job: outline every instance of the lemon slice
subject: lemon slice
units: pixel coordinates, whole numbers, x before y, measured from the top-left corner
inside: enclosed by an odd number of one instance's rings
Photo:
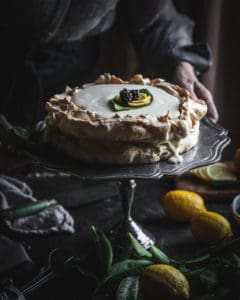
[[[207,171],[207,167],[201,167],[203,168],[199,168],[197,172],[199,177],[204,180],[207,181],[211,181],[211,179],[208,175]]]
[[[142,93],[141,94],[141,98],[134,100],[130,101],[128,104],[128,106],[133,107],[143,106],[147,105],[151,103],[151,96],[146,95],[148,94]]]
[[[208,175],[207,172],[207,167],[201,167],[199,168],[193,169],[191,172],[192,174],[201,179],[206,181],[210,181],[211,180]]]
[[[226,164],[220,162],[209,166],[208,165],[206,172],[207,172],[207,176],[212,180],[237,180],[237,176],[228,168]]]

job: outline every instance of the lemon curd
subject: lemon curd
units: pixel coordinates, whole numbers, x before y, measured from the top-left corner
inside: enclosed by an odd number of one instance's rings
[[[109,101],[118,95],[123,88],[132,89],[146,89],[146,85],[128,84],[102,84],[100,85],[93,85],[83,89],[80,89],[77,93],[73,95],[72,100],[76,105],[82,108],[95,113],[99,116],[104,118],[108,118],[113,117],[116,112],[112,110],[111,106],[109,105]],[[168,114],[173,119],[177,119],[179,115],[179,108],[180,100],[163,90],[153,86],[147,86],[147,88],[152,95],[153,99],[151,105],[145,105],[134,110],[128,111],[119,111],[118,114],[122,117],[127,115],[136,116],[143,114],[155,117],[159,116],[159,114],[164,115]],[[144,94],[139,101],[147,102],[150,101],[150,98]],[[132,100],[131,106],[139,106],[139,102],[133,102]]]

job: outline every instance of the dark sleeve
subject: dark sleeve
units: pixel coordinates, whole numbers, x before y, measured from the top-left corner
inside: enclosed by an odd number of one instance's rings
[[[125,1],[125,2],[122,7],[123,12],[126,18],[126,22],[139,59],[140,69],[138,70],[149,77],[161,76],[167,79],[171,80],[172,73],[175,66],[181,61],[189,61],[195,68],[196,72],[202,72],[208,69],[211,64],[211,57],[208,45],[201,43],[194,44],[192,40],[192,36],[194,25],[193,21],[181,14],[177,12],[171,0],[137,0]]]

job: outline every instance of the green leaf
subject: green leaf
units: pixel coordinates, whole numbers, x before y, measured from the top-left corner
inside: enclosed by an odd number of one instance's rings
[[[97,255],[99,259],[100,270],[101,272],[103,277],[106,277],[112,265],[113,261],[113,250],[110,242],[104,233],[95,229],[96,228],[92,227],[93,234],[96,244],[97,249],[96,250]]]
[[[208,288],[206,289],[211,289],[213,287],[217,285],[218,281],[218,277],[216,272],[212,270],[206,269],[208,270],[203,271],[200,275],[200,281]]]
[[[150,258],[152,257],[152,254],[143,247],[134,237],[131,233],[128,233],[129,237],[130,237],[131,243],[137,255],[137,256],[141,257]]]
[[[95,227],[96,226],[93,226],[91,227],[93,236],[95,242],[98,243],[99,241],[99,239],[97,231]]]
[[[179,271],[185,274],[185,273],[190,272],[192,271],[185,266],[183,265],[181,266],[179,266],[177,267]]]
[[[209,259],[210,258],[210,254],[208,253],[206,254],[201,256],[194,259],[184,261],[184,264],[192,264],[202,262]]]
[[[114,98],[110,100],[110,105],[112,105],[115,112],[116,111],[123,111],[136,109],[134,107],[126,106],[124,106],[118,103],[115,99],[116,98]]]
[[[234,269],[240,269],[240,258],[237,254],[233,253],[232,254],[227,257],[229,258],[227,258],[229,262]]]
[[[184,269],[182,272],[186,277],[190,277],[194,276],[199,275],[207,269],[205,268],[197,268],[199,269],[192,270],[188,270],[184,272]]]
[[[139,286],[138,277],[136,276],[128,276],[122,280],[118,288],[116,296],[116,300],[137,300],[138,298],[138,292]]]
[[[151,253],[153,258],[156,263],[170,264],[170,260],[166,254],[161,250],[155,246],[151,246],[149,249],[150,253]]]
[[[151,261],[147,260],[134,260],[128,259],[130,260],[126,260],[113,264],[111,268],[108,276],[105,281],[110,280],[111,280],[117,277],[127,276],[128,275],[139,275],[139,274],[142,270],[145,267],[153,264]]]
[[[22,127],[13,127],[13,133],[24,141],[28,141],[30,137],[30,132],[24,128]]]

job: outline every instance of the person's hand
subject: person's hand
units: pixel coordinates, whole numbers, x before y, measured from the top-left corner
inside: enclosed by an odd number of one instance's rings
[[[181,62],[177,66],[173,75],[173,83],[178,85],[188,90],[191,94],[193,98],[203,99],[206,103],[208,108],[208,112],[207,114],[210,119],[214,122],[218,122],[218,113],[211,93],[197,78],[194,72],[193,66],[190,63],[186,62]]]

